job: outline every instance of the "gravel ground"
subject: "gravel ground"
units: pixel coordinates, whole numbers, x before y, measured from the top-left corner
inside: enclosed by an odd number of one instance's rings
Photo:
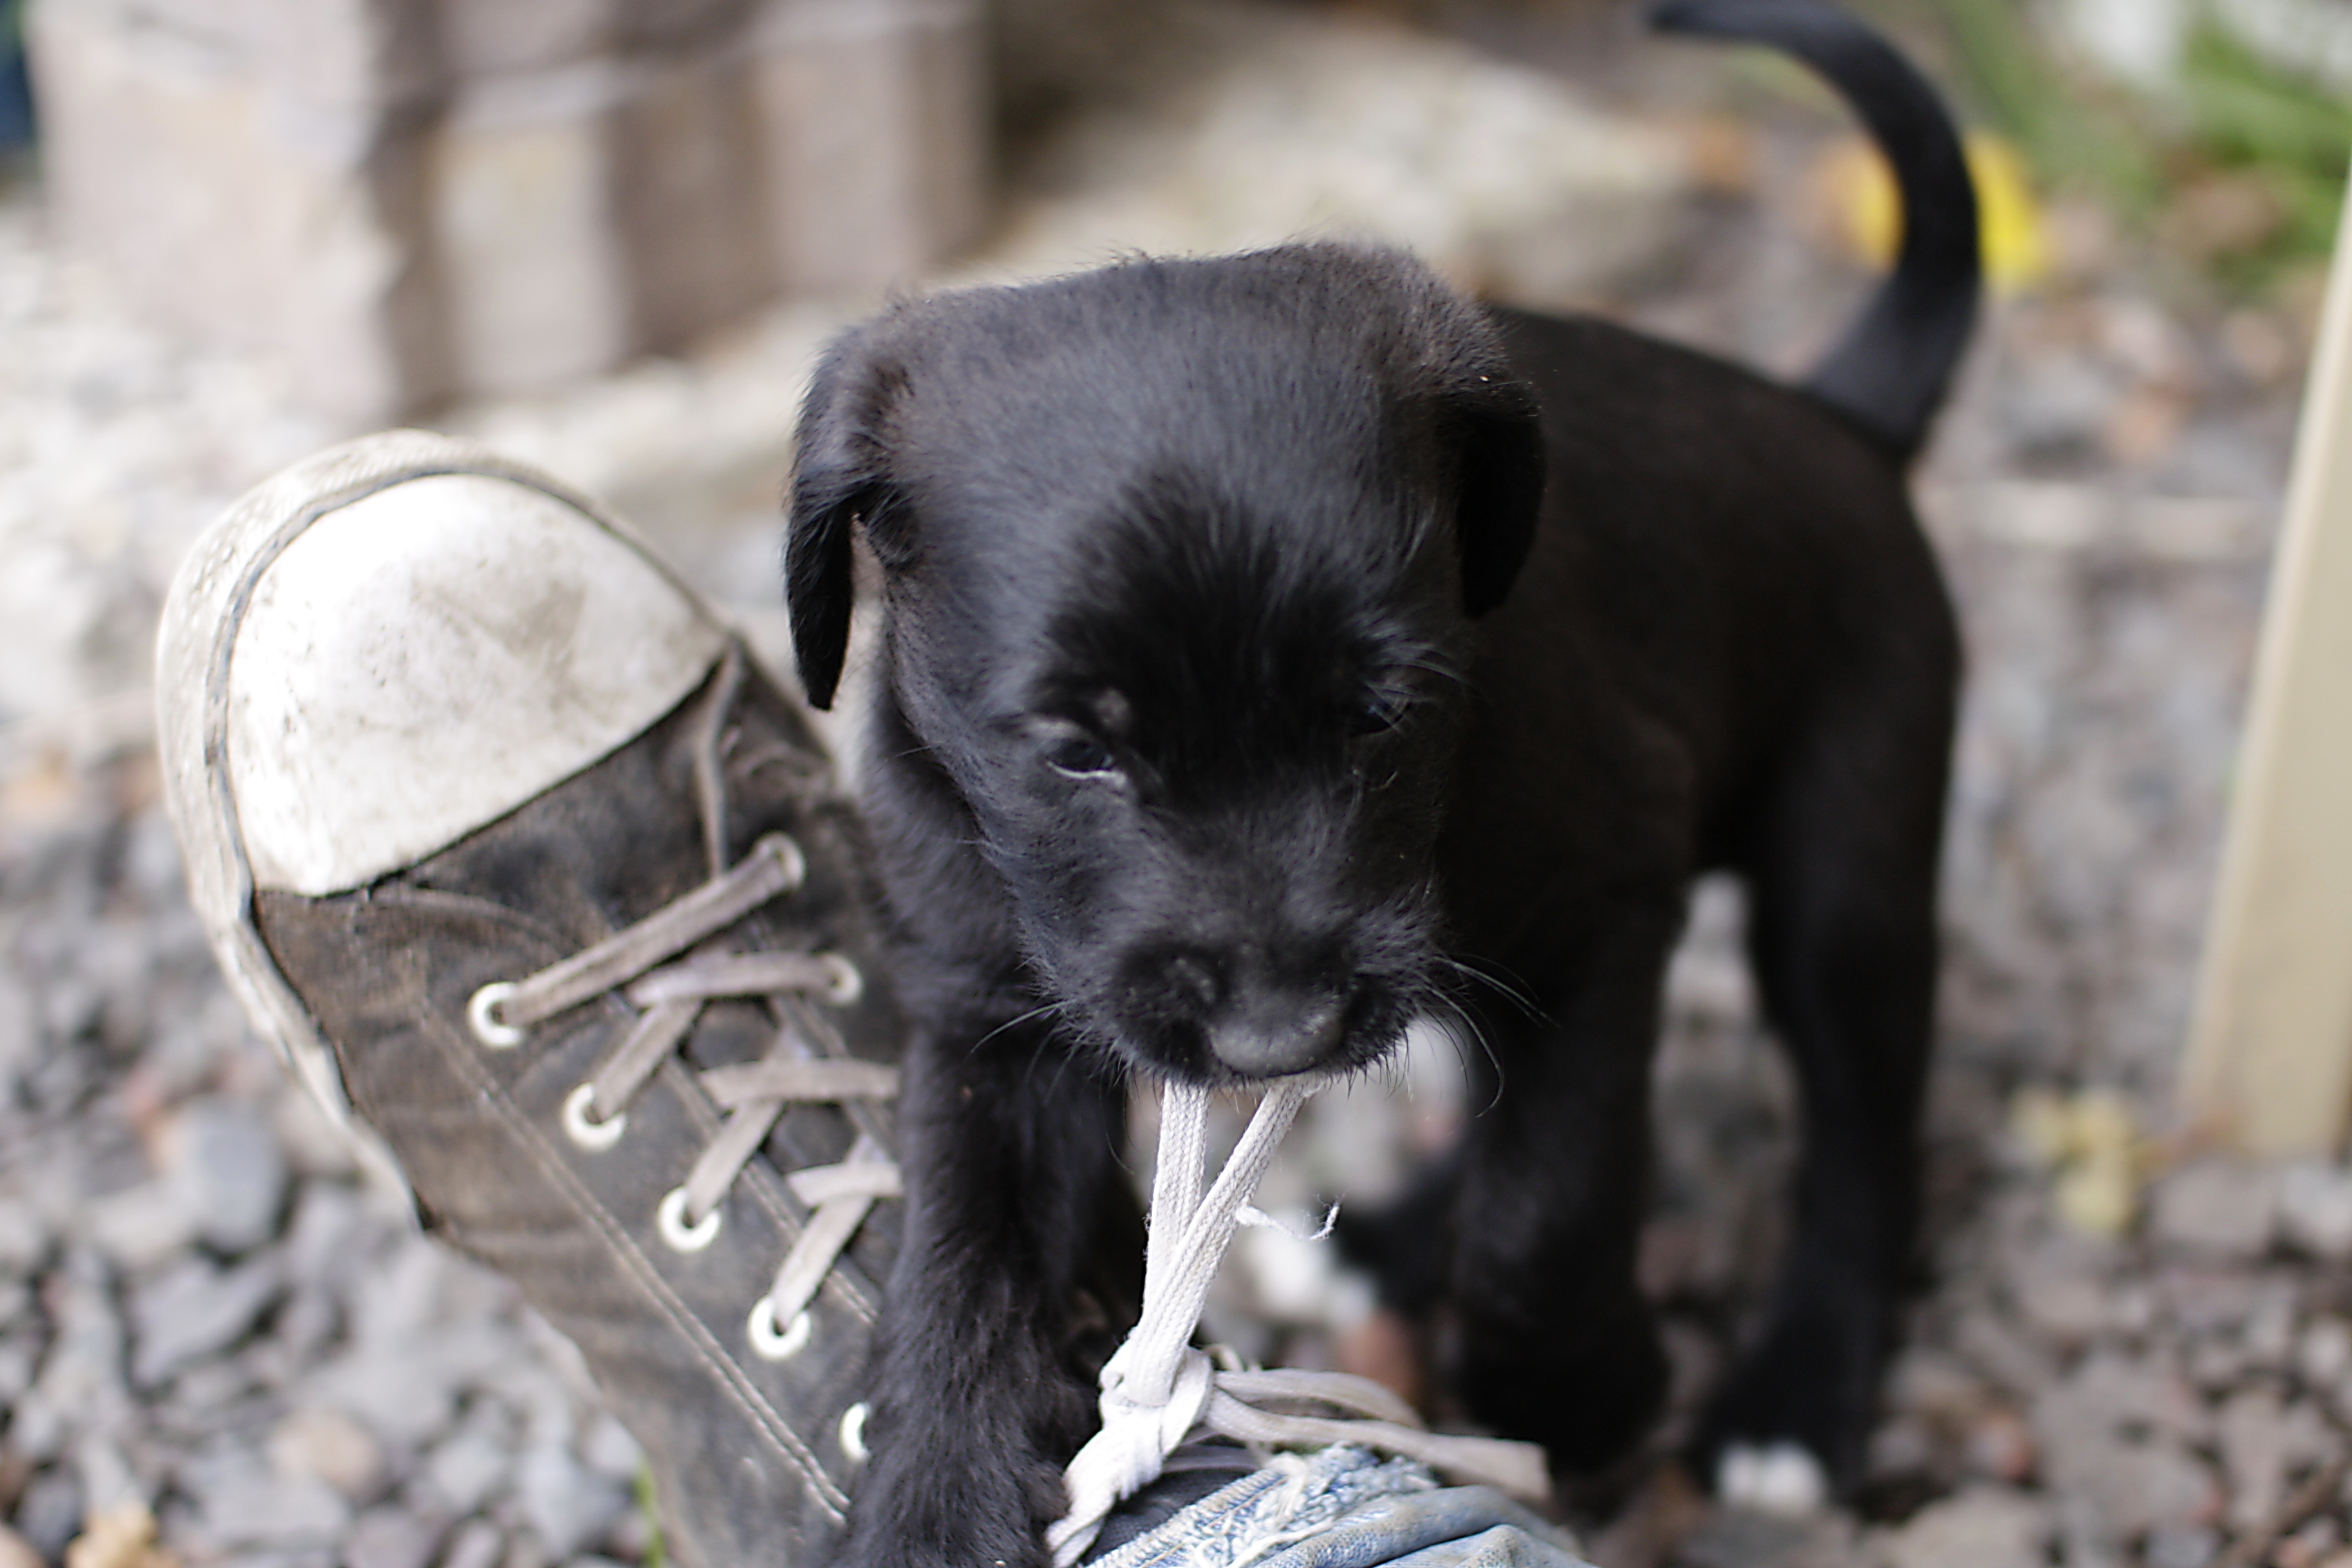
[[[2226,306],[2082,210],[2058,210],[2054,277],[1997,308],[1920,487],[1968,626],[1972,668],[1951,821],[1944,1037],[1932,1113],[1933,1251],[1861,1511],[1791,1521],[1686,1507],[1664,1482],[1594,1549],[1612,1563],[1864,1563],[1894,1568],[2348,1563],[2342,1472],[2352,1405],[2352,1175],[2338,1166],[2243,1167],[2208,1152],[2168,1105],[2289,439],[2309,310]],[[0,193],[0,1568],[55,1561],[97,1519],[76,1568],[149,1562],[478,1568],[645,1559],[648,1525],[631,1501],[637,1455],[557,1340],[491,1278],[415,1235],[396,1197],[372,1188],[242,1026],[189,915],[146,742],[146,655],[163,585],[186,542],[244,486],[339,434],[293,406],[273,365],[149,333],[45,235],[32,183]],[[1137,245],[1213,250],[1308,227],[1395,232],[1466,279],[1527,299],[1591,299],[1654,329],[1776,370],[1799,366],[1863,285],[1810,217],[1815,167],[1837,124],[1781,104],[1703,102],[1631,121],[1535,74],[1370,25],[1230,16],[1197,37],[1182,81],[1077,121],[1030,158],[993,249],[958,277],[1020,275]],[[782,309],[705,350],[547,398],[452,411],[445,419],[607,493],[774,647],[772,502],[806,361],[848,303]],[[1706,885],[1671,983],[1670,1034],[1659,1066],[1660,1183],[1642,1267],[1669,1318],[1684,1411],[1739,1332],[1771,1261],[1793,1121],[1785,1073],[1753,1017],[1732,885]],[[1431,1040],[1385,1080],[1317,1106],[1267,1188],[1267,1207],[1309,1213],[1320,1193],[1373,1201],[1460,1116],[1449,1047]],[[1213,1326],[1246,1351],[1328,1363],[1365,1331],[1366,1298],[1313,1248],[1251,1232]]]

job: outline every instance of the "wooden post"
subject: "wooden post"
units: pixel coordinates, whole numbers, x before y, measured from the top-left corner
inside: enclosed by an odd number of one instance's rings
[[[2189,1113],[2213,1121],[2242,1150],[2264,1154],[2330,1152],[2339,1144],[2352,1104],[2352,240],[2341,230],[2301,419],[2284,527],[2278,542],[2192,1029],[2180,1082]]]

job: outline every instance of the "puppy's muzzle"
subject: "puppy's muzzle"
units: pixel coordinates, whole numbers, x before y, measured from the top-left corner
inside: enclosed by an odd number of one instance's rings
[[[1235,1072],[1252,1077],[1281,1076],[1304,1071],[1325,1061],[1338,1051],[1344,1035],[1344,1011],[1336,1001],[1327,999],[1288,1019],[1267,1021],[1253,1018],[1229,1018],[1211,1024],[1205,1033],[1210,1050],[1221,1064]]]
[[[1314,982],[1286,984],[1262,973],[1244,956],[1187,952],[1163,958],[1159,989],[1161,1004],[1197,1029],[1215,1066],[1247,1078],[1278,1077],[1307,1070],[1334,1058],[1344,1044],[1348,1011],[1345,999],[1331,987]]]

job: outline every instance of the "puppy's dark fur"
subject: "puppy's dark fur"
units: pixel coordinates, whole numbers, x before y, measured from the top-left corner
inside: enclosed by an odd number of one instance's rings
[[[809,395],[792,502],[788,577],[797,658],[812,701],[830,703],[844,659],[856,531],[881,563],[885,598],[867,785],[918,1035],[901,1106],[909,1201],[851,1550],[861,1564],[1032,1563],[1064,1501],[1057,1471],[1094,1420],[1072,1312],[1090,1238],[1117,1218],[1124,1084],[1133,1073],[1231,1083],[1376,1061],[1418,1013],[1466,1014],[1500,1074],[1441,1194],[1454,1217],[1444,1272],[1464,1331],[1454,1386],[1484,1423],[1546,1444],[1561,1475],[1600,1468],[1637,1439],[1659,1404],[1665,1365],[1632,1277],[1662,974],[1694,874],[1727,866],[1747,879],[1761,994],[1800,1070],[1808,1132],[1792,1255],[1761,1340],[1717,1396],[1697,1458],[1733,1440],[1802,1442],[1841,1482],[1853,1479],[1914,1233],[1917,1126],[1936,958],[1932,907],[1958,656],[1950,607],[1905,494],[1904,472],[1965,339],[1976,298],[1974,206],[1951,131],[1927,87],[1877,40],[1818,0],[1685,0],[1668,25],[1779,43],[1843,88],[1895,156],[1910,217],[1903,263],[1807,391],[1600,323],[1475,308],[1402,256],[1318,245],[1209,261],[1139,261],[1057,281],[905,304],[839,342]]]

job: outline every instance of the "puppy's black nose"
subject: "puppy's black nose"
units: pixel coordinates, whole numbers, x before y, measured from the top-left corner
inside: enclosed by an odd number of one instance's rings
[[[1344,1033],[1344,1010],[1337,999],[1326,996],[1303,1007],[1262,1005],[1245,1010],[1230,1008],[1205,1026],[1206,1037],[1212,1053],[1226,1068],[1253,1077],[1276,1077],[1307,1070],[1336,1054]]]

